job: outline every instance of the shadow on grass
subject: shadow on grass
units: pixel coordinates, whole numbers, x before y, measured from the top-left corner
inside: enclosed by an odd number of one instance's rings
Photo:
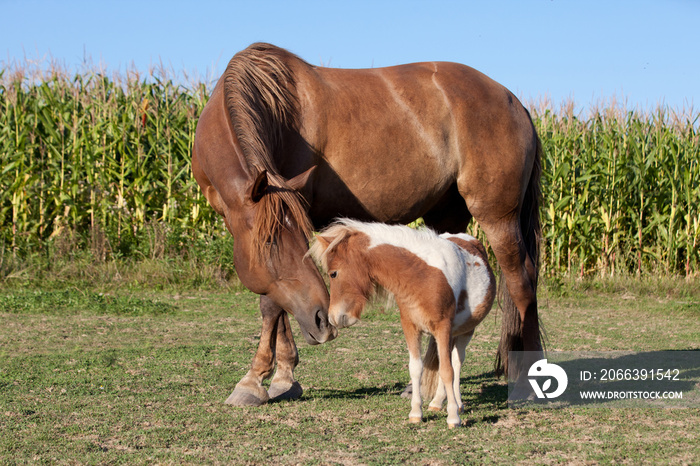
[[[483,404],[493,404],[506,406],[508,395],[508,386],[501,380],[497,379],[493,370],[485,373],[459,378],[462,386],[467,385],[468,387],[461,395],[466,405]],[[331,389],[310,389],[306,390],[303,398],[316,399],[364,399],[376,396],[400,396],[406,387],[405,382],[398,382],[391,386],[369,387],[364,387],[353,390]]]
[[[329,389],[306,389],[302,398],[315,399],[364,399],[376,396],[394,395],[399,396],[405,387],[405,383],[398,382],[392,386],[368,387],[364,387],[353,390]]]

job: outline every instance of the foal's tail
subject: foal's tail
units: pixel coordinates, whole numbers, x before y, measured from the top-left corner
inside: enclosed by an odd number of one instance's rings
[[[536,135],[536,154],[531,174],[526,191],[520,215],[520,227],[526,251],[535,267],[535,281],[534,286],[536,292],[539,269],[541,228],[539,211],[540,199],[540,186],[542,147],[540,139]],[[501,337],[495,361],[495,372],[497,376],[508,374],[508,359],[509,351],[523,351],[524,347],[521,331],[521,319],[520,314],[511,298],[505,283],[505,279],[501,276],[498,289],[498,300],[502,309],[502,318]],[[542,346],[542,327],[538,321],[538,340]]]
[[[432,399],[435,395],[439,381],[439,362],[436,341],[434,337],[430,336],[428,346],[423,361],[423,371],[421,379],[421,395],[423,399]]]

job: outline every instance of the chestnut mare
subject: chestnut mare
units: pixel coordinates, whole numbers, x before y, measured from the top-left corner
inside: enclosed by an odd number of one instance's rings
[[[465,355],[465,349],[472,337],[476,326],[482,321],[491,309],[496,292],[496,282],[488,261],[486,250],[475,238],[465,234],[444,234],[439,236],[431,230],[414,230],[405,226],[364,223],[343,218],[320,233],[310,248],[310,252],[328,273],[330,278],[330,294],[329,323],[339,328],[351,326],[359,319],[377,284],[392,293],[399,307],[401,322],[410,355],[409,370],[413,389],[409,422],[422,422],[421,377],[424,373],[421,358],[421,337],[423,333],[430,334],[436,344],[439,366],[440,384],[426,389],[435,395],[429,407],[438,411],[447,397],[447,423],[450,428],[461,426],[459,414],[463,409],[460,393],[460,371]],[[431,372],[437,372],[435,367],[425,367]]]
[[[193,173],[210,204],[223,218],[234,239],[234,258],[241,283],[259,295],[263,320],[260,343],[251,367],[226,402],[239,405],[258,405],[273,397],[300,397],[302,389],[292,376],[299,359],[286,312],[295,316],[307,341],[312,344],[331,340],[337,332],[327,321],[328,291],[312,260],[305,259],[310,231],[327,225],[338,216],[392,223],[408,223],[422,216],[428,226],[440,232],[463,233],[473,216],[486,234],[502,272],[499,302],[503,308],[502,333],[496,361],[496,374],[505,372],[509,350],[541,351],[536,292],[538,271],[540,143],[528,112],[510,91],[472,68],[454,63],[430,62],[375,69],[349,70],[314,67],[286,50],[259,42],[233,56],[198,121],[192,156]],[[274,369],[278,367],[267,394],[261,383]]]

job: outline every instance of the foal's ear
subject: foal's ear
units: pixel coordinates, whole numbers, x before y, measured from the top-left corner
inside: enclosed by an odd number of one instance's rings
[[[323,236],[320,234],[315,237],[315,241],[318,245],[319,248],[323,251],[325,251],[328,247],[332,241],[332,238],[328,238]]]
[[[253,202],[258,202],[266,194],[269,184],[268,179],[267,170],[262,170],[257,176],[250,189],[249,196]]]
[[[286,181],[289,187],[303,194],[304,196],[307,187],[310,181],[313,177],[314,172],[317,167],[316,164],[310,168],[302,173]]]

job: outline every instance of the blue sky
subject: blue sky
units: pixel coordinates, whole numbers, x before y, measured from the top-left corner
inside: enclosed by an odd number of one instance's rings
[[[217,78],[233,54],[255,41],[266,41],[289,49],[313,64],[347,68],[388,66],[408,62],[438,60],[456,61],[473,66],[505,85],[527,102],[548,97],[555,107],[570,99],[582,110],[616,97],[630,108],[651,109],[662,103],[676,110],[700,105],[700,34],[700,0],[603,0],[383,1],[191,1],[56,1],[0,0],[3,22],[0,32],[0,66],[29,60],[42,62],[52,58],[72,70],[79,70],[86,57],[110,71],[124,71],[135,67],[145,72],[158,63],[204,80]]]

